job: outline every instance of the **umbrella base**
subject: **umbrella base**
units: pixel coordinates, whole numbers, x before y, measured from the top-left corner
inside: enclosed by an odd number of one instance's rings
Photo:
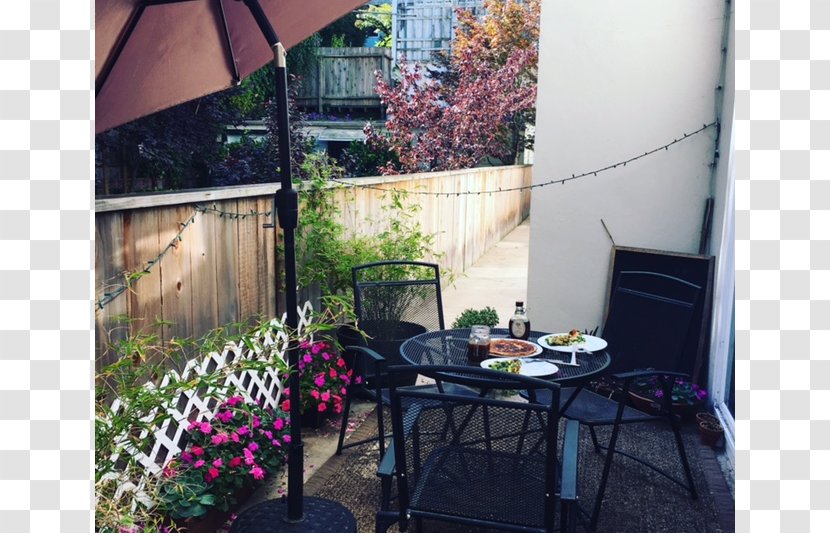
[[[314,497],[306,497],[303,501],[304,518],[302,522],[290,523],[286,521],[288,508],[284,499],[273,499],[260,503],[241,513],[231,526],[230,533],[262,533],[293,532],[314,533],[318,532],[335,533],[357,533],[357,526],[355,518],[347,508],[335,501]]]

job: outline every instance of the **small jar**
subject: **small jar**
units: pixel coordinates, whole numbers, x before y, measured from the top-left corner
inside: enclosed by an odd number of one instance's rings
[[[490,330],[489,326],[483,325],[476,325],[471,327],[468,343],[468,359],[469,363],[478,365],[483,361],[488,358],[490,346]]]

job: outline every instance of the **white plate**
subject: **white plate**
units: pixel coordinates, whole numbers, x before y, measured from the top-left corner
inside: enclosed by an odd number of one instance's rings
[[[604,339],[589,335],[583,335],[585,339],[585,342],[573,345],[559,346],[551,345],[547,343],[547,339],[551,339],[556,336],[562,335],[566,335],[569,333],[556,333],[537,338],[537,343],[547,349],[562,352],[571,353],[573,346],[576,346],[578,352],[593,352],[602,350],[606,348],[608,344]]]
[[[492,348],[492,342],[496,340],[508,340],[517,342],[524,345],[528,345],[534,347],[534,352],[526,355],[504,355],[496,354],[491,351],[490,353],[491,357],[508,358],[519,358],[532,357],[539,354],[543,353],[543,348],[536,343],[519,339],[514,339],[506,337],[493,337],[491,340],[491,350]]]
[[[532,377],[541,377],[553,375],[559,370],[557,366],[547,361],[539,359],[511,358],[498,357],[484,360],[479,364],[484,368],[488,368],[496,362],[503,362],[512,359],[520,360],[522,364],[519,374]]]

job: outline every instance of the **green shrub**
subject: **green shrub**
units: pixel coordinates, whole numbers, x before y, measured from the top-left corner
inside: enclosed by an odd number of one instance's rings
[[[488,306],[480,310],[468,309],[464,310],[455,320],[452,325],[452,328],[463,328],[470,327],[474,325],[485,325],[491,327],[496,327],[499,322],[499,318],[497,312]]]

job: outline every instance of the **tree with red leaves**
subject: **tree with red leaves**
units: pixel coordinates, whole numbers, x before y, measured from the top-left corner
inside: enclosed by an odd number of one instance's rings
[[[519,3],[487,0],[487,14],[482,21],[459,9],[459,24],[452,54],[448,57],[447,72],[437,75],[419,63],[409,65],[404,58],[400,63],[400,80],[395,84],[388,84],[378,77],[378,93],[387,108],[386,134],[377,133],[369,126],[365,129],[369,143],[379,149],[390,149],[398,155],[399,165],[389,162],[379,169],[385,174],[448,170],[473,167],[489,156],[505,160],[515,155],[516,147],[512,140],[517,117],[533,110],[535,103],[538,30],[538,0]]]

